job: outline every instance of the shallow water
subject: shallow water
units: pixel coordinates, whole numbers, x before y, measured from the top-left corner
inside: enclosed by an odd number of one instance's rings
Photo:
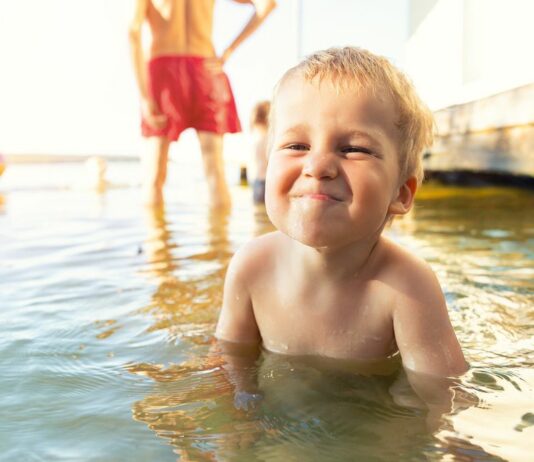
[[[392,376],[363,376],[292,358],[266,353],[249,374],[257,378],[262,396],[244,410],[234,400],[233,387],[216,357],[210,354],[214,325],[221,302],[223,278],[231,254],[246,240],[271,229],[265,215],[251,206],[249,189],[233,185],[234,207],[230,217],[208,213],[199,165],[171,164],[168,204],[164,214],[149,214],[140,207],[136,163],[111,163],[108,171],[111,184],[104,194],[94,193],[85,183],[81,164],[11,165],[0,180],[0,268],[2,320],[0,330],[0,460],[171,460],[302,461],[348,460],[371,461],[464,460],[470,461],[531,460],[534,431],[534,276],[534,192],[507,189],[470,189],[427,185],[419,194],[413,215],[394,223],[388,234],[429,261],[442,282],[453,323],[472,369],[462,380],[463,388],[478,398],[478,403],[444,416],[431,426],[426,412],[414,405],[409,389],[393,394]]]

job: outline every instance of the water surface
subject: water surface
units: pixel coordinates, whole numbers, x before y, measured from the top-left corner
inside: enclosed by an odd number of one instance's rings
[[[387,234],[429,261],[442,282],[454,327],[472,368],[462,380],[464,389],[476,396],[478,403],[445,415],[430,424],[427,412],[418,406],[413,393],[399,382],[399,376],[356,374],[312,362],[265,353],[249,373],[257,380],[262,397],[245,409],[234,400],[233,386],[213,351],[213,331],[221,301],[223,278],[231,255],[244,241],[271,229],[264,213],[251,205],[251,190],[233,185],[234,207],[230,216],[209,213],[199,167],[184,161],[171,165],[168,202],[164,213],[150,213],[139,206],[138,167],[134,162],[109,164],[110,186],[103,195],[92,191],[85,183],[81,164],[11,165],[0,181],[2,212],[0,216],[0,268],[2,320],[0,324],[0,455],[1,460],[168,460],[305,461],[346,460],[373,461],[462,460],[479,461],[530,461],[534,427],[534,310],[534,194],[530,191],[491,188],[475,189],[426,185],[418,196],[414,212],[393,225]],[[239,172],[228,171],[235,181]]]

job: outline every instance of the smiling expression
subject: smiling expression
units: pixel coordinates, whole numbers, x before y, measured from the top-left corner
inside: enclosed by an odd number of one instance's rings
[[[378,97],[362,89],[358,91],[340,90],[329,81],[308,81],[298,74],[285,79],[278,90],[273,115],[273,128],[267,177],[266,204],[268,215],[278,229],[296,240],[313,247],[342,246],[358,240],[377,237],[391,214],[399,213],[398,206],[400,189],[398,155],[399,133],[395,123],[396,112],[390,97]]]

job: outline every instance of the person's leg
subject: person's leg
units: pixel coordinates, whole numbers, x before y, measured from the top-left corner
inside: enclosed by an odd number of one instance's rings
[[[226,209],[231,206],[231,199],[229,189],[225,177],[223,155],[223,135],[202,131],[197,131],[201,149],[204,169],[209,191],[210,205],[215,208]]]
[[[147,146],[141,157],[142,177],[143,201],[146,206],[158,207],[163,205],[163,188],[167,174],[167,165],[170,142],[166,137],[150,137],[147,141]]]

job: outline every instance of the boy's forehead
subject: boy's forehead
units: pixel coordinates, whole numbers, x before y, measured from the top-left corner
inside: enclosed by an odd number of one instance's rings
[[[355,80],[350,80],[346,77],[336,79],[329,77],[320,78],[316,77],[309,79],[300,72],[295,72],[292,74],[284,77],[280,82],[275,92],[274,99],[275,107],[280,101],[297,103],[299,99],[303,99],[308,94],[304,92],[309,86],[317,90],[326,89],[330,92],[333,92],[336,96],[360,98],[363,100],[372,101],[374,100],[383,104],[391,102],[391,98],[386,88],[379,84],[373,85]]]
[[[299,73],[284,77],[277,89],[274,100],[274,119],[284,116],[285,121],[305,118],[327,106],[337,117],[341,113],[338,108],[346,109],[348,114],[364,119],[372,119],[379,120],[384,123],[391,122],[392,125],[396,125],[396,110],[392,99],[386,92],[355,81],[351,86],[346,82],[336,81],[326,78],[321,79],[315,78],[311,80]]]

